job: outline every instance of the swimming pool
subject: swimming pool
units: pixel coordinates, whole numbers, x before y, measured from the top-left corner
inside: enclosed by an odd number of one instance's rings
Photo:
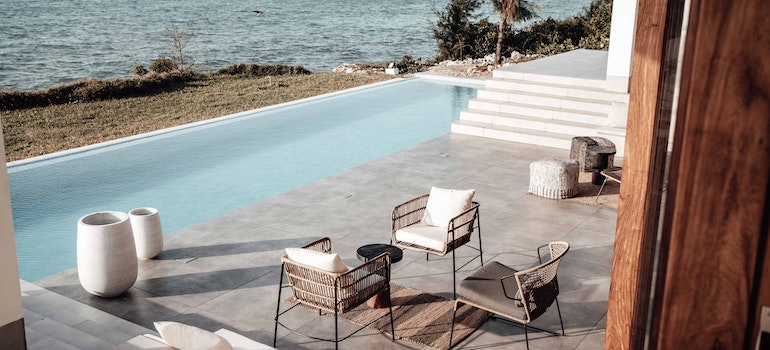
[[[31,160],[9,163],[8,168],[20,277],[31,282],[76,266],[76,221],[84,215],[96,211],[114,210],[126,212],[136,207],[156,207],[160,212],[164,233],[169,233],[233,211],[381,157],[448,133],[452,122],[476,94],[475,88],[437,83],[415,78],[375,85],[296,103],[250,111],[208,122],[158,132]]]

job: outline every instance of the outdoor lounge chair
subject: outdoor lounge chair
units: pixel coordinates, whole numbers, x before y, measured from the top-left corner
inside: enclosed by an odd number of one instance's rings
[[[558,333],[544,330],[531,326],[530,323],[539,317],[554,303],[556,304],[562,331],[562,335],[565,335],[563,323],[557,298],[559,291],[557,276],[557,271],[562,259],[569,249],[569,244],[565,242],[552,242],[538,248],[539,265],[521,271],[517,271],[498,262],[494,261],[483,267],[462,281],[459,286],[459,295],[456,299],[450,336],[450,347],[451,349],[456,312],[460,304],[467,304],[522,324],[524,328],[527,347],[529,350],[528,339],[528,327],[558,335]],[[550,259],[544,263],[539,250],[547,246],[550,251]]]
[[[398,205],[392,211],[392,220],[391,243],[399,247],[426,253],[426,261],[430,255],[443,256],[451,252],[453,268],[453,296],[456,296],[456,272],[479,257],[482,267],[483,263],[479,217],[479,203],[471,200],[475,190],[460,191],[444,189],[433,187],[430,192]],[[476,250],[478,254],[461,266],[457,267],[455,252],[457,248],[470,242],[474,229],[478,235],[478,248],[468,245],[469,248]]]
[[[353,309],[379,293],[386,293],[388,300],[392,339],[395,340],[392,310],[390,299],[390,273],[391,259],[388,253],[381,254],[357,267],[349,269],[342,262],[337,254],[331,254],[331,242],[329,238],[322,238],[301,248],[287,248],[287,253],[281,257],[282,266],[276,312],[273,347],[276,346],[278,325],[296,333],[300,333],[279,322],[279,317],[297,306],[301,305],[334,315],[335,329],[334,339],[325,339],[303,334],[314,339],[324,341],[334,341],[336,350],[339,342],[348,338],[366,326],[362,327],[340,340],[338,332],[338,316]],[[291,288],[294,305],[281,312],[281,290],[286,287]],[[283,286],[284,273],[287,277],[289,286]]]

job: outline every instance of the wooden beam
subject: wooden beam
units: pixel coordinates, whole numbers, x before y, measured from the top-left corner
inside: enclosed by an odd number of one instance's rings
[[[653,329],[650,340],[650,349],[728,349],[753,348],[753,339],[749,339],[756,328],[757,305],[770,287],[770,276],[762,276],[767,246],[767,219],[770,188],[770,66],[770,32],[770,1],[761,0],[707,1],[692,0],[683,64],[682,79],[671,172],[661,244],[661,260],[652,315]]]
[[[643,349],[647,329],[658,223],[664,183],[665,166],[678,51],[681,32],[681,18],[684,2],[680,0],[639,0],[630,89],[629,115],[626,133],[626,142],[623,163],[623,183],[621,187],[608,309],[605,349]]]
[[[753,319],[750,319],[751,327],[747,327],[747,338],[744,348],[753,348],[759,334],[759,329],[761,322],[761,312],[762,306],[766,306],[770,307],[770,279],[765,277],[770,273],[770,204],[766,204],[764,216],[765,220],[764,227],[765,248],[762,255],[758,255],[758,262],[761,263],[761,268],[755,274],[756,287],[753,299],[757,301],[753,305],[749,305],[749,313],[754,309]],[[766,198],[770,199],[770,193],[766,193]]]

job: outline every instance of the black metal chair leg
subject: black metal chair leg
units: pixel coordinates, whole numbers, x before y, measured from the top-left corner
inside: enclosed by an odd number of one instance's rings
[[[282,263],[281,267],[281,271],[279,283],[278,288],[279,288],[277,304],[276,310],[274,334],[273,347],[276,347],[277,335],[278,323],[280,308],[281,294],[282,286],[282,282],[284,271],[284,267]]]
[[[394,322],[392,308],[392,304],[389,295],[389,299],[390,317],[391,329],[392,337],[392,341],[395,341],[395,337]]]
[[[456,286],[456,273],[457,271],[456,266],[455,251],[453,248],[452,252],[453,268],[453,299],[456,299],[457,297]]]
[[[565,334],[563,322],[558,301],[559,300],[555,298],[555,301],[557,306],[557,310],[559,317],[561,325],[562,331],[562,336],[563,336],[567,335]]]
[[[335,307],[335,350],[339,349],[338,348],[339,341],[338,334],[338,314],[336,306]]]
[[[482,267],[483,265],[483,252],[481,240],[480,220],[478,216],[477,217],[477,224],[477,229],[478,233],[477,233],[479,240],[479,254],[481,265]]]
[[[525,335],[525,339],[527,350],[529,350],[528,337],[528,327],[525,323],[524,325]]]
[[[455,306],[453,312],[452,324],[451,325],[450,332],[449,349],[452,349],[453,332],[456,316],[457,307],[457,303],[455,303]]]

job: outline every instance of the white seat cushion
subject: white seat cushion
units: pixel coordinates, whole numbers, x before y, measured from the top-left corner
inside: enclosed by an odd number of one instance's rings
[[[168,345],[163,339],[152,334],[143,334],[145,335],[135,337],[115,348],[117,350],[173,350],[175,348]],[[213,333],[225,339],[232,346],[233,350],[264,350],[275,349],[273,347],[263,344],[227,329],[222,328]]]
[[[232,346],[234,350],[261,350],[276,349],[272,347],[258,342],[243,336],[239,334],[229,330],[222,328],[214,333],[226,339]]]
[[[439,251],[443,251],[445,249],[448,234],[446,228],[428,225],[422,222],[397,230],[395,236],[397,241],[402,241]]]
[[[343,273],[349,270],[337,253],[330,254],[310,249],[302,248],[286,248],[286,252],[289,258],[290,259],[296,262],[323,270],[335,273]]]
[[[427,202],[424,216],[422,222],[427,225],[440,227],[446,230],[451,219],[471,208],[472,203],[472,199],[475,193],[475,189],[465,190],[444,189],[436,187],[432,187]]]
[[[187,350],[231,350],[233,349],[229,342],[222,337],[214,333],[192,326],[176,322],[164,321],[159,322],[154,322],[154,326],[159,333],[166,344],[175,348]]]

